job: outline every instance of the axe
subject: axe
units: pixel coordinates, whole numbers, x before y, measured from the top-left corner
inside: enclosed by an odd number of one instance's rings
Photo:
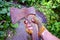
[[[33,7],[28,8],[24,8],[20,9],[12,7],[10,10],[11,19],[13,24],[14,24],[18,22],[23,19],[25,19],[26,21],[26,16],[31,15],[36,15],[40,17],[41,21],[46,23],[46,19],[44,15],[40,12],[35,10],[35,8]],[[38,38],[38,34],[35,32],[39,32],[35,30],[37,29],[34,27],[33,26],[34,30],[33,28],[32,40],[40,40]],[[28,40],[24,37],[23,39],[22,37],[18,40]],[[19,39],[15,36],[15,39],[13,36],[13,40]],[[23,34],[23,33],[22,29],[21,32],[22,30],[22,34],[19,35],[24,35],[26,34]],[[28,19],[28,21],[29,21],[29,20]],[[19,24],[20,24],[20,23],[19,22]],[[19,27],[20,27],[20,26],[19,25]],[[18,30],[18,29],[17,28],[17,30]]]

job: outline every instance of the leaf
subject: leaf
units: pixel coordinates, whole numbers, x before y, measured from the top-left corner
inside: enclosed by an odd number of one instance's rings
[[[3,8],[1,12],[0,10],[0,14],[6,14],[7,13],[7,9],[5,8]]]
[[[11,20],[10,16],[6,16],[6,18],[5,18],[7,22],[10,21],[11,21]]]
[[[4,28],[4,26],[2,25],[0,25],[0,28]]]
[[[9,26],[8,22],[6,22],[3,24],[4,28],[5,29],[9,27]]]
[[[22,4],[23,3],[27,0],[22,0]]]
[[[18,27],[18,23],[14,24],[12,24],[10,25],[14,28],[17,28]]]
[[[27,0],[30,1],[32,0]]]
[[[10,12],[10,7],[7,8],[8,12]]]
[[[0,20],[3,20],[2,16],[1,18],[0,16]]]
[[[32,2],[35,2],[35,0],[32,0]]]
[[[1,3],[2,0],[0,0]]]
[[[4,6],[0,4],[0,7],[2,7]]]
[[[21,8],[21,5],[18,5],[18,8]]]
[[[4,31],[0,31],[0,37],[5,37],[6,35],[6,33]]]
[[[10,12],[8,12],[7,15],[10,16]]]
[[[60,0],[55,0],[59,3],[60,3]]]

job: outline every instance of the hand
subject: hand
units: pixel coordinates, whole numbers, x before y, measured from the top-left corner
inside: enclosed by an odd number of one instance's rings
[[[32,18],[32,22],[38,25],[38,36],[42,36],[41,35],[44,31],[46,29],[42,23],[40,19],[39,21],[39,18],[35,16],[31,16],[34,18]]]
[[[31,23],[30,25],[26,19],[24,22],[26,30],[27,33],[31,35],[33,33],[33,29],[32,31],[33,27],[31,27]]]
[[[45,29],[43,25],[42,24],[42,23],[39,19],[39,18],[34,15],[29,15],[27,19],[31,22],[35,24],[37,24],[38,32],[38,36],[40,36]],[[28,21],[23,22],[25,23],[26,28],[26,32],[30,34],[34,33],[33,32],[32,28],[33,29],[31,26],[32,25],[28,23]],[[29,28],[29,26],[30,26],[30,27]]]
[[[24,21],[25,27],[26,28],[26,31],[28,34],[32,34],[33,33],[33,26],[35,26],[35,24],[32,22],[32,19],[33,19],[34,15],[29,15],[28,17],[26,17],[28,19],[28,21],[26,20]],[[39,28],[37,27],[37,29]],[[29,23],[29,22],[31,22]],[[29,22],[28,21],[29,21]],[[37,24],[37,23],[36,24]]]
[[[34,15],[33,14],[32,19],[31,21],[39,26],[42,26],[43,25],[40,19]]]

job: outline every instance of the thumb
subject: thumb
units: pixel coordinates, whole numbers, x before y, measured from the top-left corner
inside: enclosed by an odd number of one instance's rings
[[[35,18],[34,17],[31,21],[36,24],[40,23],[38,22],[40,21]]]
[[[30,20],[34,23],[35,23],[35,20],[34,19]]]

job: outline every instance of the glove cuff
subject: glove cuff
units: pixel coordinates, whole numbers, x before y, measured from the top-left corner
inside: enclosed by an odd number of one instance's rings
[[[43,32],[44,32],[46,28],[43,26],[39,28],[38,36],[41,36]]]

